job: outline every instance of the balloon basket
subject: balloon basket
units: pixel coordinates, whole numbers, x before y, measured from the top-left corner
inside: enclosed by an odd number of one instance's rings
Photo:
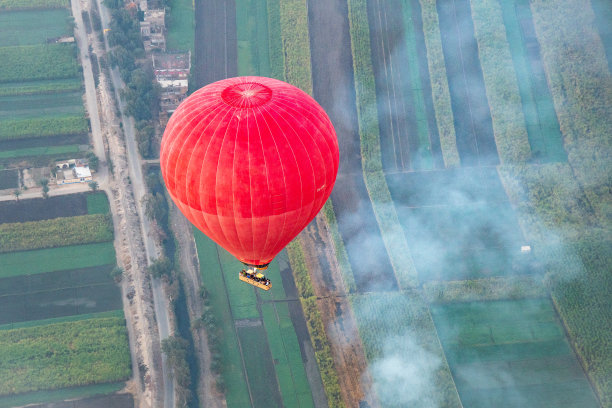
[[[239,273],[239,280],[266,291],[271,289],[272,284],[269,280],[265,278],[263,274],[257,272],[251,269],[247,270],[249,271],[243,270]]]

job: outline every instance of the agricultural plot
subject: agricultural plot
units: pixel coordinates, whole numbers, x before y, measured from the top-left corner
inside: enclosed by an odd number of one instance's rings
[[[19,175],[19,171],[16,169],[11,169],[7,170],[0,170],[0,190],[8,189],[12,189],[12,188],[16,189],[19,187],[18,183]]]
[[[194,231],[203,280],[221,332],[219,346],[222,357],[221,373],[226,387],[226,396],[228,407],[313,406],[312,396],[302,360],[301,350],[288,309],[280,271],[276,262],[272,263],[266,275],[272,280],[273,286],[270,291],[256,295],[255,288],[238,280],[237,275],[242,265],[225,251],[220,248],[198,231]],[[266,303],[267,299],[280,303]]]
[[[417,0],[395,0],[390,2],[368,1],[368,17],[370,28],[372,58],[375,78],[381,142],[382,163],[385,170],[430,169],[434,167],[443,167],[438,134],[432,103],[428,69],[426,65],[425,48],[422,30],[416,29],[422,25],[420,19],[420,7]]]
[[[0,397],[0,408],[12,408],[26,405],[30,408],[35,407],[28,404],[41,404],[34,406],[38,408],[49,408],[48,403],[53,402],[52,408],[102,408],[106,407],[121,408],[134,408],[134,403],[131,394],[120,394],[121,398],[114,398],[118,394],[104,395],[105,394],[116,393],[125,387],[125,382],[114,382],[78,387],[63,388],[56,390],[47,390]],[[106,405],[88,405],[88,401],[108,401],[113,403]],[[90,399],[88,396],[95,396]]]
[[[544,71],[540,55],[540,50],[535,31],[528,1],[518,0],[514,1],[500,1],[506,33],[518,82],[527,129],[528,136],[534,160],[540,162],[563,162],[567,160],[559,125]]]
[[[35,221],[50,219],[61,217],[79,216],[88,214],[88,203],[90,194],[83,193],[60,196],[52,196],[46,199],[38,198],[17,201],[6,201],[0,202],[0,224],[9,223]],[[102,196],[105,201],[108,201],[103,192],[98,192],[92,196],[98,197]],[[96,200],[102,200],[102,198],[96,198]]]
[[[47,389],[55,389],[73,386],[120,381],[128,378],[131,371],[130,356],[127,341],[127,331],[124,318],[102,318],[0,331],[0,359],[3,363],[0,369],[0,377],[4,379],[0,385],[0,396],[22,393]]]
[[[0,9],[11,10],[37,9],[56,8],[68,8],[70,5],[68,0],[0,0]]]
[[[22,95],[61,92],[67,92],[81,90],[83,86],[81,82],[78,78],[71,78],[67,79],[42,80],[38,81],[27,81],[7,83],[0,83],[0,96]]]
[[[72,34],[69,28],[68,21],[71,14],[68,9],[59,8],[57,9],[47,9],[31,11],[12,11],[0,13],[0,26],[2,29],[0,32],[0,47],[43,44],[48,40]]]
[[[51,94],[42,94],[7,96],[0,96],[0,120],[13,118],[17,119],[63,115],[85,115],[81,91],[73,92],[59,92]]]
[[[192,54],[194,51],[194,30],[195,26],[194,13],[194,3],[190,0],[171,0],[168,4],[170,11],[166,15],[166,25],[167,29],[166,40],[168,50],[179,50],[184,51],[191,50]]]
[[[469,0],[452,0],[443,2],[437,2],[437,8],[442,41],[442,45],[449,85],[452,109],[454,117],[457,148],[463,165],[497,165],[499,161],[493,131],[491,118],[474,33]]]
[[[354,295],[350,298],[360,337],[362,341],[376,393],[382,407],[434,406],[457,407],[461,405],[439,342],[436,336],[436,331],[427,306],[417,293],[390,292],[385,294]]]
[[[0,48],[0,83],[37,80],[60,79],[74,78],[78,76],[78,63],[76,57],[76,48],[74,44],[46,44],[44,45],[35,45],[3,47]]]
[[[525,273],[529,273],[530,256],[520,252],[520,247],[525,244],[516,217],[494,168],[449,170],[434,172],[387,175],[388,184],[407,240],[413,254],[420,281],[469,279]]]
[[[432,315],[463,405],[471,407],[521,407],[527,404],[531,407],[599,407],[597,400],[580,366],[564,336],[563,330],[556,316],[549,299],[526,299],[520,300],[440,304],[431,306]]]
[[[268,38],[268,25],[267,4],[267,0],[238,0],[236,6],[237,43],[238,45],[238,75],[251,75],[270,76],[270,64]]]

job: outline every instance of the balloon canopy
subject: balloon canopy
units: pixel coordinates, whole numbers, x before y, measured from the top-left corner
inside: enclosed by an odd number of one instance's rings
[[[317,214],[330,195],[337,176],[339,158],[337,137],[329,117],[313,98],[296,87],[278,80],[260,77],[238,77],[219,81],[201,88],[181,103],[168,122],[161,144],[160,162],[162,174],[170,195],[183,214],[201,231],[244,263],[255,266],[266,266]]]

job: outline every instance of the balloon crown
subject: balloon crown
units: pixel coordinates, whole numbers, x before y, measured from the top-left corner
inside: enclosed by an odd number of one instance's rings
[[[272,90],[267,86],[257,82],[244,82],[230,85],[222,91],[221,96],[224,102],[231,106],[239,108],[251,108],[263,105],[271,99],[272,95]]]

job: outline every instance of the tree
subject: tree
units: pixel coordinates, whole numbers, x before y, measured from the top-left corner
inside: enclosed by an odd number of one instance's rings
[[[172,262],[167,258],[162,256],[154,261],[148,268],[149,272],[151,273],[154,278],[159,278],[163,276],[170,276],[172,271]]]
[[[98,169],[99,163],[99,158],[92,152],[88,152],[86,156],[87,160],[88,160],[89,168],[95,171],[99,170]]]
[[[92,192],[94,192],[98,190],[99,186],[98,182],[93,180],[89,182],[88,185],[90,188]]]
[[[49,192],[49,188],[48,183],[49,185],[49,180],[45,178],[39,180],[39,184],[42,188],[42,197],[46,199],[47,198],[49,197],[48,192]]]
[[[22,193],[21,190],[17,189],[13,191],[13,195],[15,196],[17,202],[18,200],[19,202],[19,197]]]
[[[155,220],[161,225],[166,225],[168,213],[168,205],[164,196],[160,194],[147,194],[144,199],[145,209],[145,215],[151,220]]]

